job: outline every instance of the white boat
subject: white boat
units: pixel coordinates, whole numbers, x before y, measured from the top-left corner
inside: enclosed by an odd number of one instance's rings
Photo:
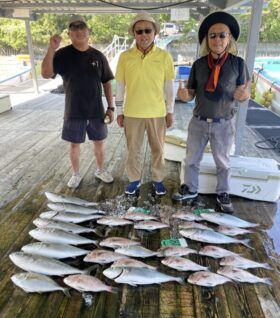
[[[255,59],[254,75],[256,82],[256,89],[258,93],[263,97],[258,101],[265,106],[269,106],[271,110],[276,113],[280,114],[280,57],[263,57]]]

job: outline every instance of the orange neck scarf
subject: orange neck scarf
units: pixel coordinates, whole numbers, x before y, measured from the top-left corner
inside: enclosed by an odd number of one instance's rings
[[[206,87],[206,91],[210,92],[214,92],[217,86],[220,72],[222,66],[225,62],[228,56],[228,52],[225,52],[222,57],[218,59],[216,63],[215,64],[211,53],[208,54],[208,65],[209,67],[212,71],[208,80]]]

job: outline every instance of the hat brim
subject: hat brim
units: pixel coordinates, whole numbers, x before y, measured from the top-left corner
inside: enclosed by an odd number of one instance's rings
[[[128,29],[128,33],[132,36],[134,36],[134,27],[136,23],[142,21],[146,21],[151,22],[154,26],[155,30],[155,34],[159,34],[160,32],[160,28],[158,24],[156,22],[148,20],[143,19],[139,19],[141,20],[134,21],[131,23]]]
[[[236,19],[231,15],[225,12],[219,11],[220,12],[215,12],[208,15],[202,22],[199,29],[198,33],[199,43],[201,44],[204,38],[207,34],[210,27],[215,24],[220,23],[224,24],[228,26],[233,37],[236,41],[238,40],[240,32],[240,28],[238,23]]]

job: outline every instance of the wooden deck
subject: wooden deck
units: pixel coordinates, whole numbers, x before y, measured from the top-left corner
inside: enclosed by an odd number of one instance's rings
[[[87,141],[81,148],[81,171],[83,178],[81,186],[75,191],[69,190],[66,185],[71,175],[67,144],[60,139],[64,102],[64,97],[60,95],[48,94],[17,106],[10,111],[0,115],[0,245],[1,260],[0,271],[0,318],[28,317],[33,318],[81,318],[85,317],[106,318],[122,317],[127,318],[179,318],[192,317],[273,318],[280,317],[280,280],[279,213],[277,204],[250,200],[234,197],[233,202],[236,208],[235,215],[262,225],[250,237],[255,250],[251,250],[238,244],[227,246],[231,250],[242,253],[246,257],[262,262],[269,262],[275,270],[256,269],[249,271],[261,277],[272,277],[273,286],[261,284],[227,284],[213,288],[204,288],[188,284],[184,286],[174,283],[138,287],[120,286],[118,294],[104,293],[83,296],[72,289],[70,299],[61,292],[42,294],[27,294],[11,283],[10,276],[21,271],[10,261],[8,254],[20,250],[22,246],[33,241],[28,232],[35,227],[32,222],[40,213],[47,210],[47,200],[43,192],[51,191],[72,195],[91,201],[96,201],[111,214],[120,214],[132,205],[150,208],[154,214],[161,216],[162,221],[168,222],[170,215],[178,210],[189,208],[173,204],[170,197],[179,185],[179,163],[166,161],[166,174],[164,180],[169,194],[160,199],[154,199],[151,195],[150,151],[146,141],[143,149],[142,160],[143,171],[141,192],[138,199],[128,201],[123,192],[128,181],[125,172],[126,144],[123,132],[115,123],[109,126],[109,135],[106,146],[106,162],[116,181],[111,185],[107,185],[94,178],[95,164],[92,154],[91,143]],[[129,237],[138,237],[145,246],[153,250],[159,249],[160,240],[178,236],[176,224],[172,223],[171,231],[166,229],[152,233],[135,232],[129,227],[114,229],[108,234]],[[253,131],[246,127],[244,137],[243,155],[272,158],[279,160],[279,153],[257,149],[253,143],[260,139]],[[192,108],[189,104],[176,103],[175,128],[186,129]],[[189,272],[179,273],[161,265],[159,259],[153,258],[148,260],[149,264],[156,265],[160,270],[172,275],[187,277]],[[189,257],[194,261],[209,266],[214,272],[219,267],[218,262],[208,258],[194,255]],[[102,271],[106,266],[101,266],[91,275],[96,275],[110,285],[117,286],[113,282],[103,276]],[[204,196],[200,196],[206,207],[213,208],[215,204],[214,196]],[[80,259],[67,261],[81,268],[87,267]],[[190,242],[189,246],[198,249],[202,244]],[[57,282],[63,285],[61,278]]]

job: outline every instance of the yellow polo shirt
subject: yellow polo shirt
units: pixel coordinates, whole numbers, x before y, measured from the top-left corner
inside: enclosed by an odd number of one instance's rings
[[[135,47],[127,50],[120,55],[115,76],[116,80],[123,81],[125,85],[124,115],[128,117],[143,118],[147,118],[166,117],[166,109],[164,91],[164,80],[173,80],[175,77],[173,62],[171,55],[166,51],[155,46],[143,59],[143,53]]]

